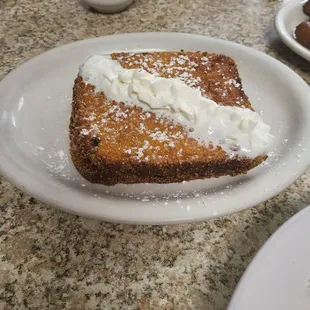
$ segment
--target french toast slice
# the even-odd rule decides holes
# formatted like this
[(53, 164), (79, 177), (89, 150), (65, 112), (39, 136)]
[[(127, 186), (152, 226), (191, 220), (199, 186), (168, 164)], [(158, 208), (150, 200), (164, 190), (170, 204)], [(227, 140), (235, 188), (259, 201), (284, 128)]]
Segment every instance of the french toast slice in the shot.
[[(96, 92), (94, 86), (85, 82), (82, 77), (78, 76), (75, 81), (73, 92), (72, 112), (70, 124), (70, 150), (73, 163), (82, 176), (91, 182), (112, 185), (119, 183), (131, 184), (136, 183), (169, 183), (187, 181), (197, 179), (234, 175), (246, 173), (261, 163), (268, 157), (264, 154), (253, 158), (242, 156), (230, 157), (219, 145), (203, 144), (189, 135), (186, 129), (179, 123), (137, 106), (108, 100), (104, 92)], [(177, 78), (183, 80), (188, 86), (199, 89), (202, 95), (211, 99), (220, 105), (253, 109), (248, 98), (244, 93), (236, 64), (232, 58), (226, 56), (204, 52), (152, 52), (148, 53), (114, 53), (110, 55), (113, 60), (117, 60), (124, 69), (143, 69), (151, 74), (166, 78)]]

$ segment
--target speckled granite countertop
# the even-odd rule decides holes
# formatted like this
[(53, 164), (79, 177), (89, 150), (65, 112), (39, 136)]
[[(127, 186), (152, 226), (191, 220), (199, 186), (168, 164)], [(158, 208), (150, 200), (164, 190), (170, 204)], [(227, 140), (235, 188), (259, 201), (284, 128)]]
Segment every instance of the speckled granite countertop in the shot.
[[(48, 206), (24, 194), (0, 176), (0, 309), (8, 310), (19, 309), (144, 309), (197, 309), (220, 310), (225, 309), (240, 277), (255, 254), (264, 242), (280, 225), (310, 202), (310, 170), (302, 178), (276, 197), (252, 209), (225, 218), (187, 225), (160, 227), (120, 225), (96, 222), (65, 213)], [(5, 0), (0, 2), (0, 79), (26, 60), (53, 47), (77, 40), (121, 32), (156, 31), (177, 31), (202, 34), (231, 40), (264, 51), (288, 65), (310, 83), (309, 64), (284, 46), (277, 38), (272, 27), (274, 13), (280, 2), (264, 0), (228, 0), (222, 1), (200, 0), (191, 1), (179, 0), (136, 0), (129, 9), (119, 14), (103, 15), (89, 10), (77, 0)]]

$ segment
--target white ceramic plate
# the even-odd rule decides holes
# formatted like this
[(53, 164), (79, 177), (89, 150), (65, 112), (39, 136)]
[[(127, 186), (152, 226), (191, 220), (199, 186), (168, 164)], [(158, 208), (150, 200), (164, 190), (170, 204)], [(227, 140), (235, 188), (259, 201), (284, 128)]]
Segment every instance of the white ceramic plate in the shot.
[(265, 244), (258, 253), (241, 279), (230, 303), (228, 310), (310, 310), (310, 244), (309, 240), (310, 206), (298, 213), (277, 230), (274, 234)]
[(275, 27), (278, 34), (283, 42), (291, 49), (306, 60), (310, 61), (310, 50), (306, 48), (296, 41), (293, 35), (294, 35), (295, 29), (300, 23), (305, 21), (310, 20), (310, 17), (303, 13), (303, 4), (307, 1), (303, 0), (293, 0), (282, 6), (276, 15), (275, 20)]
[[(276, 60), (266, 55), (246, 47), (226, 41), (195, 35), (175, 33), (141, 33), (102, 37), (74, 43), (50, 51), (32, 59), (4, 78), (0, 85), (0, 168), (7, 178), (23, 190), (43, 201), (73, 213), (102, 220), (131, 223), (160, 224), (188, 222), (201, 220), (236, 212), (255, 205), (275, 195), (289, 185), (305, 171), (309, 163), (310, 140), (309, 142), (310, 122), (309, 88), (298, 75)], [(272, 128), (272, 134), (276, 137), (271, 156), (267, 163), (242, 176), (196, 181), (179, 184), (162, 185), (158, 184), (120, 185), (109, 187), (89, 183), (78, 174), (71, 162), (69, 152), (68, 129), (72, 88), (79, 66), (89, 55), (118, 50), (182, 50), (204, 50), (232, 56), (238, 63), (245, 90), (257, 111), (261, 113), (264, 119)]]

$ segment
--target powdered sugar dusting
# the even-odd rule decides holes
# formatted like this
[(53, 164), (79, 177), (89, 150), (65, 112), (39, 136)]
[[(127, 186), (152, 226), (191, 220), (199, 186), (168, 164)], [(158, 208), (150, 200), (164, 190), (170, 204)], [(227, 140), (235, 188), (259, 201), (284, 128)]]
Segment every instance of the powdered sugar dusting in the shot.
[(195, 61), (191, 60), (187, 55), (183, 54), (177, 54), (177, 56), (171, 57), (170, 61), (166, 63), (164, 62), (155, 55), (149, 54), (135, 54), (136, 60), (132, 62), (130, 58), (125, 60), (124, 61), (123, 56), (119, 56), (118, 60), (124, 65), (139, 67), (156, 76), (159, 76), (171, 78), (173, 77), (181, 80), (191, 87), (204, 91), (201, 87), (201, 80), (196, 70), (199, 66), (199, 62), (203, 61), (203, 65), (207, 63), (208, 59), (206, 56), (202, 57), (203, 59)]
[(161, 142), (168, 141), (168, 136), (166, 132), (161, 132), (163, 131), (156, 130), (155, 132), (150, 134), (150, 137), (154, 140), (160, 141)]
[(237, 88), (240, 88), (241, 86), (240, 82), (239, 84), (235, 79), (230, 79), (224, 83), (227, 83), (225, 84), (233, 85)]
[(149, 143), (147, 140), (145, 140), (143, 146), (139, 148), (137, 148), (136, 155), (137, 159), (140, 160), (144, 155), (144, 150), (148, 149)]

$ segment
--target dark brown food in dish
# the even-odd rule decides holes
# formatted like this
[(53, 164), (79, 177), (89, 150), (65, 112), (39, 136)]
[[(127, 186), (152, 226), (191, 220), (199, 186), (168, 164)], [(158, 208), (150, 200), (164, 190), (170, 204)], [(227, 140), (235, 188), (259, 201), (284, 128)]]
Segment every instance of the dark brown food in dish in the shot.
[(310, 0), (308, 0), (303, 6), (303, 11), (306, 15), (310, 16)]
[(295, 33), (297, 42), (298, 42), (302, 45), (310, 49), (310, 22), (301, 22), (296, 28)]

